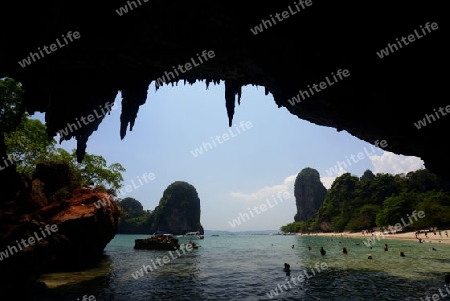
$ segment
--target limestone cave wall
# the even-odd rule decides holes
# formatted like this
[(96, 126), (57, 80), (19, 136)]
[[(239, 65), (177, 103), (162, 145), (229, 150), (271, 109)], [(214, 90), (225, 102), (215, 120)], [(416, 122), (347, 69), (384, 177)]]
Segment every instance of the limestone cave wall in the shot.
[[(58, 131), (81, 116), (85, 116), (113, 101), (120, 90), (122, 94), (121, 128), (119, 134), (122, 138), (132, 129), (140, 107), (146, 100), (149, 85), (165, 74), (167, 84), (204, 82), (206, 90), (209, 84), (225, 83), (224, 112), (232, 123), (233, 113), (245, 99), (240, 88), (248, 85), (265, 87), (266, 94), (272, 94), (278, 107), (286, 107), (290, 113), (318, 125), (344, 130), (369, 143), (384, 139), (389, 143), (386, 149), (398, 154), (419, 156), (424, 160), (427, 169), (450, 179), (450, 164), (446, 157), (446, 143), (450, 117), (445, 116), (448, 103), (445, 91), (447, 82), (448, 29), (445, 2), (401, 1), (386, 3), (367, 1), (278, 1), (272, 2), (248, 1), (245, 6), (238, 2), (210, 1), (94, 1), (8, 1), (1, 10), (3, 25), (0, 29), (0, 76), (15, 78), (23, 83), (25, 94), (24, 108), (29, 112), (45, 112), (49, 137), (54, 137)], [(88, 139), (102, 121), (99, 117), (67, 135), (63, 139), (77, 138), (79, 159), (83, 158)], [(331, 80), (325, 87), (309, 90), (311, 95), (292, 105), (293, 97), (325, 81)], [(414, 124), (428, 115), (428, 123), (419, 130)], [(214, 56), (199, 62), (204, 51), (213, 51)], [(380, 51), (390, 44), (390, 51), (380, 59)], [(195, 59), (197, 64), (188, 71), (185, 64)], [(340, 80), (337, 76), (339, 69), (348, 75)], [(179, 73), (175, 76), (168, 76), (174, 69)], [(303, 139), (300, 133), (293, 139)]]

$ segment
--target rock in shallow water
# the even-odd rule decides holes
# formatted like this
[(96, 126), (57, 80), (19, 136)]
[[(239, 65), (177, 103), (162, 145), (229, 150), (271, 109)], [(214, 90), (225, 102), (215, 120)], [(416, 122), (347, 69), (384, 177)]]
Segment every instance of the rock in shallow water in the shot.
[(137, 249), (160, 250), (176, 250), (180, 248), (180, 246), (178, 243), (178, 239), (177, 239), (170, 235), (158, 234), (160, 235), (155, 235), (151, 237), (142, 239), (136, 239), (134, 248)]

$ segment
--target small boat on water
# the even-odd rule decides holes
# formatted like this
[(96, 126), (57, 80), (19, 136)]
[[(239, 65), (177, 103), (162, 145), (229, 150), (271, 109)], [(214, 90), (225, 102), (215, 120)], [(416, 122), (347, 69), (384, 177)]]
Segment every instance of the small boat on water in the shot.
[(159, 231), (159, 230), (155, 232), (154, 231), (153, 235), (161, 235), (172, 236), (174, 235), (166, 231)]
[(192, 239), (204, 239), (204, 235), (201, 235), (199, 231), (195, 232), (188, 232), (183, 236), (188, 237)]

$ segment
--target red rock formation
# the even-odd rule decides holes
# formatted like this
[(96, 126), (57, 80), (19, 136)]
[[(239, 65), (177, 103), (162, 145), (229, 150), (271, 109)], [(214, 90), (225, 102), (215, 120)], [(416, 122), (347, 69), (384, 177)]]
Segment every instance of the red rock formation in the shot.
[[(87, 265), (99, 259), (105, 247), (116, 234), (118, 229), (119, 211), (112, 197), (105, 192), (89, 188), (79, 188), (74, 191), (71, 198), (63, 201), (54, 202), (31, 213), (25, 213), (19, 216), (10, 212), (2, 212), (0, 228), (0, 252), (4, 252), (0, 262), (0, 285), (6, 288), (23, 287), (27, 284), (31, 284), (35, 282), (41, 273), (65, 269), (76, 269)], [(21, 251), (18, 244), (23, 238), (27, 242), (30, 237), (36, 237), (34, 244), (29, 243), (27, 248), (21, 244)], [(55, 232), (45, 232), (45, 225), (55, 225), (53, 229), (58, 228)]]

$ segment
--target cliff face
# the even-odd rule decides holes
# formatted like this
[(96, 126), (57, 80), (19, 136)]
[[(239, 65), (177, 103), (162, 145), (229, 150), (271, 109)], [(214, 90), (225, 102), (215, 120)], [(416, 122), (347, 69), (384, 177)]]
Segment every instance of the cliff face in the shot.
[[(35, 1), (6, 1), (2, 7), (4, 24), (12, 25), (24, 21), (33, 26), (4, 26), (0, 28), (0, 77), (11, 77), (21, 82), (25, 92), (24, 109), (31, 113), (38, 111), (46, 113), (46, 123), (50, 137), (82, 117), (94, 114), (96, 120), (69, 133), (64, 139), (76, 138), (79, 158), (83, 157), (89, 137), (96, 130), (120, 90), (122, 97), (121, 127), (119, 135), (123, 138), (128, 130), (132, 130), (140, 107), (146, 102), (149, 85), (163, 78), (167, 84), (204, 82), (206, 88), (210, 84), (225, 83), (224, 101), (231, 122), (237, 104), (246, 99), (241, 93), (244, 86), (259, 86), (272, 95), (277, 106), (283, 107), (292, 115), (315, 124), (345, 131), (371, 144), (378, 140), (386, 140), (388, 145), (385, 149), (394, 153), (421, 157), (429, 170), (450, 179), (450, 162), (447, 155), (446, 137), (450, 122), (447, 94), (447, 79), (441, 70), (448, 59), (446, 1), (392, 2), (387, 5), (375, 5), (369, 1), (308, 1), (311, 5), (303, 7), (291, 1), (252, 2), (248, 5), (227, 1), (180, 1), (175, 4), (163, 1), (81, 0), (45, 4)], [(0, 157), (7, 155), (0, 142)], [(299, 91), (305, 96), (300, 100)]]
[(62, 172), (67, 175), (68, 171), (67, 166), (61, 164), (47, 165), (43, 164), (38, 166), (34, 180), (29, 185), (20, 201), (11, 203), (10, 207), (5, 203), (0, 211), (0, 290), (12, 290), (15, 294), (22, 289), (24, 294), (28, 289), (28, 285), (34, 285), (41, 273), (53, 271), (81, 268), (100, 259), (106, 246), (114, 237), (118, 230), (119, 212), (118, 208), (109, 194), (89, 188), (78, 188), (68, 194), (63, 194), (61, 188), (70, 187), (70, 179), (61, 177), (52, 182)]
[(294, 221), (305, 221), (309, 219), (314, 217), (316, 213), (322, 204), (324, 200), (327, 190), (324, 186), (320, 180), (320, 176), (318, 171), (314, 169), (310, 168), (304, 168), (297, 176), (294, 186), (294, 193), (296, 200), (297, 212), (294, 217)]
[(158, 231), (167, 231), (175, 235), (179, 235), (198, 230), (203, 234), (204, 230), (200, 222), (200, 216), (201, 212), (200, 207), (200, 201), (196, 189), (189, 183), (181, 181), (177, 181), (168, 186), (164, 192), (159, 204), (155, 209), (153, 213), (151, 229), (151, 233)]

